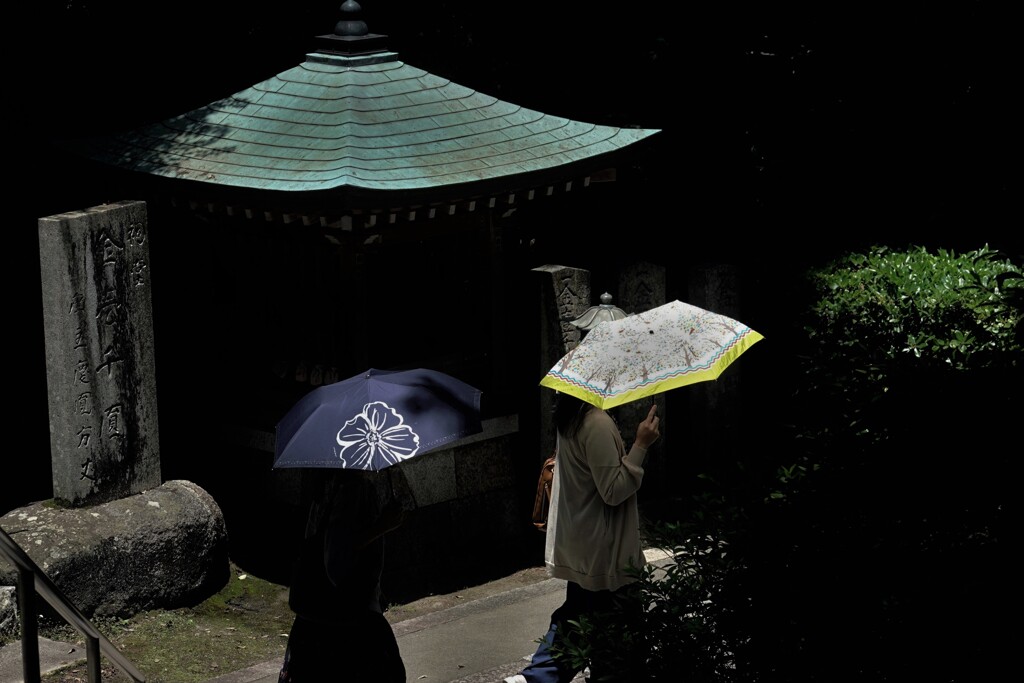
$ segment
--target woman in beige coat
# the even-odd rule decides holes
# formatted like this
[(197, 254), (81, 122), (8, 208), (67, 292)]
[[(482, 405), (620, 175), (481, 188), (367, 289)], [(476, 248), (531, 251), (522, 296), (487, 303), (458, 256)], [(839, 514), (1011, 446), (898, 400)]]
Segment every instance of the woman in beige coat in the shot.
[(551, 651), (567, 621), (612, 608), (616, 600), (637, 579), (627, 570), (646, 564), (640, 542), (637, 494), (644, 476), (643, 464), (648, 448), (660, 437), (655, 405), (638, 427), (634, 442), (627, 454), (616, 423), (605, 411), (566, 394), (559, 394), (555, 412), (558, 444), (547, 533), (545, 560), (551, 576), (567, 580), (566, 600), (551, 616), (549, 630), (526, 668), (519, 674), (505, 679), (505, 683), (568, 683), (579, 673), (553, 657)]

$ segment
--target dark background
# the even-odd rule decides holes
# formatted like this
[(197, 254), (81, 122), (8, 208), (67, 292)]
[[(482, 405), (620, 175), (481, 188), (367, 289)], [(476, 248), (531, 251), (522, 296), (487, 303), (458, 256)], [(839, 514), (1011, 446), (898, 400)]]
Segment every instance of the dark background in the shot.
[[(388, 34), (390, 47), (411, 64), (527, 108), (606, 125), (662, 129), (619, 170), (624, 183), (615, 220), (604, 226), (578, 226), (587, 239), (609, 240), (619, 255), (656, 255), (656, 260), (724, 261), (753, 267), (764, 308), (751, 314), (750, 325), (764, 332), (772, 296), (785, 301), (806, 264), (822, 262), (846, 250), (878, 243), (968, 249), (988, 244), (1020, 259), (1022, 241), (1013, 173), (1017, 155), (1010, 57), (1017, 39), (1005, 9), (981, 2), (913, 3), (710, 3), (693, 6), (655, 2), (610, 8), (579, 0), (551, 3), (426, 2), (366, 0), (363, 12), (372, 32)], [(69, 160), (49, 142), (128, 128), (204, 105), (297, 64), (339, 17), (339, 2), (250, 3), (185, 1), (162, 5), (117, 0), (32, 2), (23, 20), (10, 23), (7, 80), (8, 204), (16, 206), (6, 290), (14, 304), (11, 320), (15, 374), (10, 385), (26, 418), (17, 418), (29, 439), (18, 451), (18, 466), (36, 475), (49, 467), (41, 304), (38, 292), (37, 217), (125, 198), (121, 188), (59, 173)], [(4, 478), (2, 508), (7, 509), (51, 494)]]

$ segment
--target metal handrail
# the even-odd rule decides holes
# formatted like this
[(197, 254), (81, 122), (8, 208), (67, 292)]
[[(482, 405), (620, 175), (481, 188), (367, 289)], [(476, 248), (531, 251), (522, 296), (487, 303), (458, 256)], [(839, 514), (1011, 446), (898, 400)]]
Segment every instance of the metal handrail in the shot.
[(145, 683), (145, 678), (127, 658), (106, 638), (95, 627), (9, 535), (0, 527), (0, 553), (18, 568), (18, 596), (22, 633), (21, 637), (24, 683), (40, 683), (41, 678), (38, 639), (38, 628), (35, 606), (35, 596), (40, 595), (70, 625), (80, 632), (86, 640), (88, 683), (100, 683), (100, 653), (104, 655), (136, 683)]

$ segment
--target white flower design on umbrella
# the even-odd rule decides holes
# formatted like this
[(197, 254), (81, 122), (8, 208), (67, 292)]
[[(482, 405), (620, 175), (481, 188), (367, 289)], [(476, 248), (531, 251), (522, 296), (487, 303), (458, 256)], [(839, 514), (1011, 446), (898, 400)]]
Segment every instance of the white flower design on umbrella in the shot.
[(340, 457), (344, 468), (371, 469), (371, 464), (382, 458), (389, 466), (416, 455), (419, 448), (420, 438), (396, 411), (384, 402), (376, 401), (365, 405), (362, 411), (347, 422), (337, 433), (336, 440), (341, 447)]

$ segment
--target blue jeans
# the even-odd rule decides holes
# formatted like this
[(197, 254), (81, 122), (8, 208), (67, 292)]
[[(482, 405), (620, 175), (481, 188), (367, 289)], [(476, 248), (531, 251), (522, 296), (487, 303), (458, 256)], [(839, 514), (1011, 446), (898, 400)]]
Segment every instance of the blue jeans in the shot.
[(565, 602), (551, 614), (550, 626), (542, 642), (532, 657), (531, 663), (520, 672), (529, 683), (568, 683), (579, 673), (580, 669), (573, 669), (566, 663), (558, 661), (552, 656), (551, 648), (560, 638), (559, 632), (569, 620), (577, 620), (581, 616), (610, 611), (614, 608), (617, 599), (630, 590), (632, 586), (626, 586), (614, 591), (605, 590), (590, 591), (571, 581), (567, 582)]

